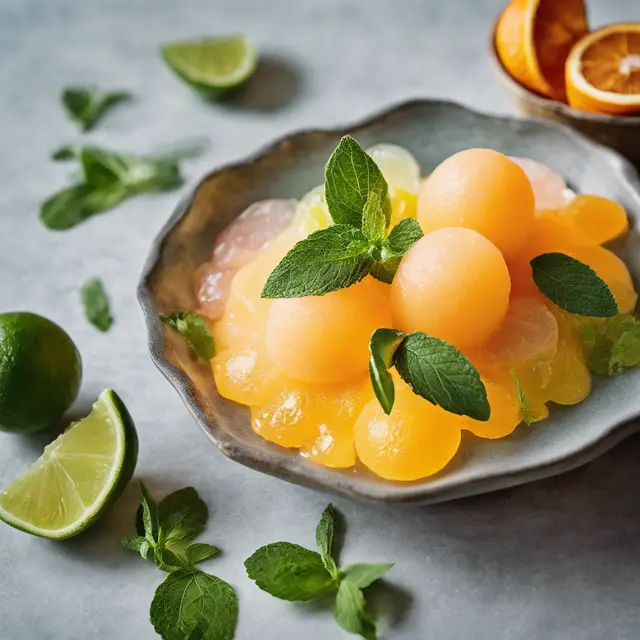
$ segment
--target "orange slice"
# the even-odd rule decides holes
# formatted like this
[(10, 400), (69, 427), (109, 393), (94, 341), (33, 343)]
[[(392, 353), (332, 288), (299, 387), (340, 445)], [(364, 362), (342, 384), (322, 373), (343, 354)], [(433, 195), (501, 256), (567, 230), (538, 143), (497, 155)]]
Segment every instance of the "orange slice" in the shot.
[(574, 44), (587, 33), (588, 29), (584, 4), (584, 0), (511, 0), (499, 18), (496, 30), (495, 44), (499, 58), (508, 73), (520, 83), (531, 90), (551, 98), (565, 100), (565, 87), (564, 70), (567, 57)]
[(571, 50), (566, 63), (566, 80), (568, 101), (571, 106), (587, 111), (612, 114), (625, 114), (640, 113), (640, 23), (627, 23), (606, 26), (581, 39)]

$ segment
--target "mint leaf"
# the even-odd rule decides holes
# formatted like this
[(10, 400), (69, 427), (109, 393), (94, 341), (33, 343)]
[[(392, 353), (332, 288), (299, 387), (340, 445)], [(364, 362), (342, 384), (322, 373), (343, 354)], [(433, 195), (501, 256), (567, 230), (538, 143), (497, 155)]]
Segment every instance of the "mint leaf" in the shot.
[(158, 514), (159, 524), (162, 530), (162, 539), (165, 545), (170, 545), (179, 541), (193, 539), (204, 531), (208, 518), (208, 509), (206, 504), (202, 501), (194, 487), (188, 487), (167, 495), (158, 505)]
[[(148, 543), (145, 537), (141, 536), (130, 536), (122, 538), (121, 543), (126, 549), (133, 551), (142, 555), (141, 548), (146, 545), (145, 553), (148, 552)], [(143, 558), (146, 559), (146, 558), (143, 554)]]
[(165, 640), (183, 640), (187, 638), (203, 640), (232, 640), (235, 630), (238, 612), (238, 601), (233, 587), (217, 577), (197, 571), (180, 570), (169, 574), (156, 591), (150, 609), (150, 618), (156, 632)]
[(151, 550), (151, 546), (148, 541), (144, 540), (146, 541), (141, 544), (139, 551), (140, 554), (143, 559), (146, 560), (148, 559), (150, 550)]
[(113, 323), (113, 318), (110, 313), (109, 301), (106, 294), (102, 281), (99, 279), (90, 279), (82, 286), (81, 293), (81, 297), (85, 316), (89, 322), (101, 331), (106, 332), (110, 328)]
[(520, 408), (522, 420), (529, 426), (533, 423), (533, 415), (531, 403), (527, 396), (515, 371), (512, 367), (510, 371), (516, 385), (516, 387), (520, 404)]
[(360, 281), (366, 276), (370, 262), (369, 251), (369, 244), (362, 232), (348, 225), (338, 224), (315, 232), (296, 244), (286, 255), (269, 276), (262, 291), (262, 298), (292, 298), (324, 294), (347, 287)]
[(371, 337), (369, 347), (370, 354), (369, 371), (371, 382), (376, 396), (381, 406), (388, 416), (391, 412), (395, 397), (395, 390), (393, 380), (389, 371), (393, 363), (394, 356), (405, 336), (404, 332), (398, 330), (381, 328), (374, 331)]
[(602, 317), (611, 317), (619, 313), (617, 304), (611, 291), (602, 278), (589, 266), (571, 257), (561, 253), (546, 253), (532, 259), (533, 278), (539, 290), (549, 299), (562, 309), (570, 313), (583, 316)]
[(249, 578), (255, 581), (259, 588), (280, 599), (294, 601), (307, 601), (324, 594), (335, 588), (335, 580), (326, 569), (323, 563), (321, 555), (295, 544), (286, 542), (280, 542), (260, 547), (244, 564)]
[(626, 314), (612, 317), (605, 320), (593, 319), (580, 324), (580, 336), (588, 367), (592, 373), (604, 376), (610, 376), (620, 374), (627, 368), (640, 364), (640, 319)]
[(141, 516), (142, 531), (138, 530), (138, 535), (143, 535), (153, 548), (157, 542), (159, 537), (159, 527), (158, 506), (149, 493), (145, 485), (141, 481), (142, 500), (140, 509), (142, 518)]
[(363, 219), (362, 228), (363, 233), (372, 245), (377, 245), (386, 239), (386, 233), (387, 221), (380, 193), (373, 191), (369, 195), (364, 205), (362, 215)]
[(186, 560), (193, 565), (204, 561), (220, 553), (220, 549), (218, 547), (204, 543), (193, 543), (185, 551)]
[(336, 620), (341, 627), (347, 631), (361, 636), (367, 640), (376, 640), (377, 635), (375, 625), (365, 611), (365, 599), (361, 590), (352, 582), (348, 580), (344, 580), (340, 582), (334, 609), (334, 615)]
[(109, 109), (118, 104), (131, 99), (132, 95), (125, 91), (102, 91), (94, 87), (71, 87), (64, 90), (61, 97), (62, 103), (69, 118), (75, 122), (85, 131), (93, 127), (97, 122)]
[(68, 145), (59, 148), (51, 154), (51, 159), (55, 161), (66, 161), (79, 159), (81, 150), (81, 147)]
[(460, 415), (466, 415), (476, 420), (487, 421), (490, 416), (490, 408), (487, 398), (486, 390), (477, 370), (459, 350), (440, 339), (417, 332), (407, 335), (395, 354), (395, 363), (398, 373), (414, 392), (449, 412)]
[(354, 563), (341, 568), (340, 573), (343, 580), (347, 580), (359, 588), (363, 589), (369, 586), (393, 567), (395, 563), (379, 563), (375, 564), (369, 563)]
[(329, 504), (324, 510), (316, 530), (316, 544), (320, 551), (323, 563), (327, 571), (336, 579), (338, 575), (337, 567), (333, 556), (333, 541), (335, 529), (335, 512), (332, 504)]
[(350, 225), (359, 229), (363, 227), (363, 210), (367, 201), (372, 193), (377, 194), (382, 205), (387, 228), (391, 211), (387, 184), (380, 170), (372, 159), (351, 136), (346, 135), (340, 141), (326, 165), (325, 174), (325, 197), (330, 215), (335, 223)]
[(176, 310), (170, 315), (159, 314), (160, 319), (165, 323), (177, 331), (185, 340), (194, 356), (202, 360), (207, 361), (212, 359), (215, 351), (214, 346), (214, 342), (205, 319), (193, 311), (184, 311)]
[(192, 568), (191, 564), (182, 556), (166, 548), (162, 545), (157, 545), (154, 550), (154, 560), (157, 567), (161, 570), (169, 573), (183, 569), (188, 570)]
[(405, 218), (398, 223), (391, 231), (388, 237), (382, 244), (378, 252), (373, 252), (374, 262), (370, 269), (371, 275), (379, 280), (388, 284), (392, 282), (401, 260), (404, 255), (413, 244), (424, 235), (417, 220), (410, 218)]

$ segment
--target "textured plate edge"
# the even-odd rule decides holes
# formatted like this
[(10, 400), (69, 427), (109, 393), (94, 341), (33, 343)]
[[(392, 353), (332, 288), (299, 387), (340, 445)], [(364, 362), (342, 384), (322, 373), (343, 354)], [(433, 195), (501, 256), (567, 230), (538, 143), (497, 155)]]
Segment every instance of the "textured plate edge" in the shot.
[(166, 238), (187, 213), (194, 198), (201, 185), (217, 174), (255, 163), (276, 150), (280, 146), (299, 137), (321, 134), (342, 135), (375, 125), (378, 121), (392, 116), (402, 111), (423, 107), (440, 107), (463, 111), (475, 118), (501, 121), (515, 125), (534, 123), (558, 131), (578, 145), (594, 150), (605, 157), (617, 170), (640, 208), (640, 178), (632, 164), (617, 152), (559, 123), (540, 118), (526, 118), (484, 113), (452, 101), (444, 100), (412, 99), (392, 106), (349, 125), (327, 129), (313, 128), (301, 130), (279, 137), (243, 159), (226, 164), (206, 174), (179, 203), (152, 243), (138, 283), (137, 297), (144, 314), (150, 356), (155, 365), (176, 390), (192, 416), (208, 437), (226, 457), (258, 471), (301, 485), (368, 502), (404, 505), (428, 505), (495, 491), (554, 476), (579, 467), (595, 459), (632, 434), (640, 430), (640, 424), (632, 424), (632, 420), (640, 415), (640, 409), (615, 422), (598, 438), (588, 443), (581, 449), (549, 459), (546, 464), (529, 466), (507, 473), (495, 473), (451, 487), (433, 490), (429, 484), (417, 485), (391, 484), (380, 489), (362, 490), (349, 485), (348, 476), (334, 474), (329, 470), (294, 459), (282, 459), (274, 469), (269, 457), (233, 439), (214, 423), (210, 423), (202, 406), (204, 402), (199, 391), (186, 373), (167, 358), (164, 348), (164, 329), (155, 309), (149, 286), (149, 282), (156, 267)]

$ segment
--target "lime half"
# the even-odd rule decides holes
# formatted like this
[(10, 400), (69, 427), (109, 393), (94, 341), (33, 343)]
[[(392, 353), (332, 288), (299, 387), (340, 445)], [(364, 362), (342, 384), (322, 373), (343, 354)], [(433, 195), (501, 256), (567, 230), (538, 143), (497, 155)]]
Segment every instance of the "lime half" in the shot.
[(45, 449), (44, 453), (25, 474), (6, 487), (0, 494), (0, 518), (11, 526), (40, 537), (58, 539), (70, 537), (88, 528), (111, 504), (120, 494), (132, 476), (137, 461), (138, 441), (134, 423), (124, 404), (113, 390), (105, 390), (100, 396), (87, 417), (71, 426)]
[(166, 61), (179, 76), (194, 88), (208, 95), (220, 95), (243, 84), (255, 71), (258, 59), (256, 49), (244, 34), (213, 39), (200, 39), (167, 44), (162, 47), (162, 52)]

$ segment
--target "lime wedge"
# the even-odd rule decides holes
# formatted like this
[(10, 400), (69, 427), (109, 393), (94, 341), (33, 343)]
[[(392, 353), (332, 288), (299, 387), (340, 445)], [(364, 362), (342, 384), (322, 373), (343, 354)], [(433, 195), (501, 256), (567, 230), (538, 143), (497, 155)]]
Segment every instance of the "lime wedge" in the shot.
[(0, 494), (0, 519), (18, 529), (43, 538), (58, 539), (70, 537), (88, 528), (115, 501), (131, 478), (137, 461), (138, 441), (134, 423), (124, 404), (113, 390), (105, 390), (96, 401), (91, 412), (85, 419), (73, 424), (45, 449), (44, 453), (25, 474), (6, 487)]
[(220, 95), (243, 84), (255, 71), (258, 59), (256, 49), (244, 34), (213, 39), (200, 39), (167, 44), (162, 47), (162, 52), (166, 61), (176, 73), (180, 77), (197, 90), (208, 95)]

